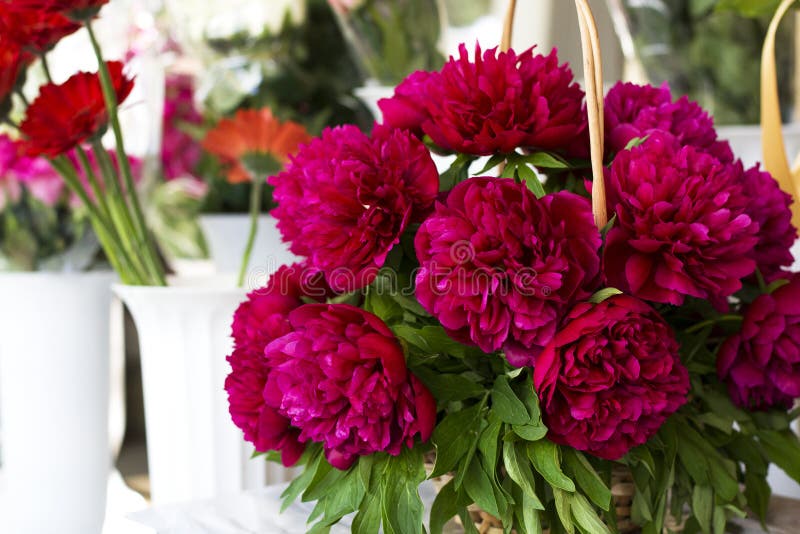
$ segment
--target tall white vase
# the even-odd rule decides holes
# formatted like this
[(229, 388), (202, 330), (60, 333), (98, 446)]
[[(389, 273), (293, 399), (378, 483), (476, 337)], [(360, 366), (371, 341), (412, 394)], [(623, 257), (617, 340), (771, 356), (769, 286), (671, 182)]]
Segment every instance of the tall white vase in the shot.
[(64, 274), (25, 273), (0, 275), (0, 419), (2, 423), (2, 483), (0, 490), (0, 532), (18, 534), (100, 534), (103, 525), (110, 460), (108, 429), (109, 383), (109, 316), (112, 284), (116, 278), (112, 273)]
[[(219, 274), (238, 273), (249, 233), (250, 223), (249, 214), (207, 214), (200, 217), (201, 226), (209, 245), (211, 256)], [(275, 271), (281, 265), (294, 263), (298, 258), (289, 251), (288, 245), (283, 242), (277, 227), (277, 220), (268, 215), (261, 215), (259, 219), (258, 232), (248, 268), (248, 279), (251, 283), (245, 285), (255, 285), (259, 282), (263, 282), (265, 275)]]
[(207, 280), (173, 280), (170, 287), (138, 287), (117, 285), (114, 289), (130, 310), (138, 331), (141, 357), (148, 459), (152, 501), (157, 504), (203, 499), (260, 487), (265, 484), (267, 469), (263, 460), (250, 460), (253, 450), (230, 419), (224, 381), (230, 369), (225, 357), (232, 349), (231, 324), (234, 311), (245, 296), (245, 290), (235, 288), (231, 279), (221, 277)]

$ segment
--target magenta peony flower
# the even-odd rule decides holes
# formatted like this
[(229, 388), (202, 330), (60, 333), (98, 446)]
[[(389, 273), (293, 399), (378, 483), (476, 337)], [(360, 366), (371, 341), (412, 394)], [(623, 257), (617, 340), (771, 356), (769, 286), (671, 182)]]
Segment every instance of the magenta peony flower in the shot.
[(202, 148), (200, 143), (183, 130), (185, 125), (203, 125), (203, 118), (197, 109), (194, 102), (194, 81), (192, 77), (187, 75), (173, 74), (167, 76), (163, 118), (164, 130), (161, 151), (161, 160), (166, 180), (194, 176), (196, 168), (202, 156)]
[(451, 191), (444, 204), (437, 204), (435, 211), (423, 224), (416, 237), (415, 246), (420, 265), (416, 281), (416, 295), (422, 306), (439, 320), (450, 335), (461, 342), (475, 344), (487, 353), (504, 349), (508, 360), (515, 366), (529, 365), (537, 352), (551, 340), (564, 313), (575, 301), (587, 298), (598, 285), (600, 262), (598, 255), (601, 239), (586, 199), (565, 191), (538, 199), (526, 187), (510, 179), (472, 178), (458, 185)]
[(655, 311), (642, 301), (626, 295), (616, 295), (599, 304), (579, 303), (567, 316), (560, 330), (535, 360), (534, 384), (542, 403), (545, 424), (549, 430), (548, 437), (553, 441), (610, 460), (618, 460), (634, 447), (643, 444), (655, 434), (666, 419), (686, 402), (690, 386), (688, 372), (679, 359), (679, 346), (669, 326)]
[(790, 249), (797, 238), (797, 229), (791, 224), (792, 214), (790, 208), (792, 197), (781, 190), (779, 184), (768, 172), (760, 170), (757, 165), (743, 173), (743, 188), (748, 197), (746, 212), (754, 222), (759, 224), (758, 242), (755, 247), (753, 257), (760, 272), (769, 283), (783, 274), (781, 267), (792, 265), (794, 260)]
[(327, 459), (335, 468), (348, 469), (359, 456), (382, 452), (397, 456), (403, 446), (412, 447), (416, 436), (427, 442), (435, 426), (436, 406), (433, 397), (421, 382), (407, 371), (402, 348), (388, 327), (377, 317), (359, 308), (346, 305), (310, 304), (297, 309), (289, 315), (290, 333), (270, 343), (264, 351), (271, 368), (265, 393), (267, 403), (278, 408), (278, 413), (290, 420), (292, 426), (301, 429), (299, 441), (323, 442)]
[(459, 58), (451, 58), (440, 72), (413, 74), (398, 86), (394, 97), (380, 102), (387, 124), (418, 132), (420, 127), (436, 144), (445, 149), (468, 154), (483, 155), (512, 152), (519, 147), (567, 151), (586, 128), (586, 115), (583, 103), (584, 93), (574, 81), (572, 73), (567, 65), (559, 66), (555, 49), (549, 56), (537, 55), (530, 49), (518, 55), (513, 51), (498, 53), (496, 48), (481, 52), (480, 46), (476, 45), (474, 62), (470, 60), (466, 47), (462, 43)]
[(270, 178), (269, 183), (275, 186), (274, 197), (279, 206), (272, 213), (278, 220), (278, 227), (296, 255), (309, 257), (309, 265), (323, 271), (332, 288), (340, 292), (350, 292), (371, 284), (388, 255), (410, 223), (422, 220), (429, 211), (438, 193), (439, 175), (426, 147), (409, 133), (377, 126), (371, 139), (351, 125), (323, 131), (322, 137), (301, 148), (285, 172)]
[(727, 383), (730, 396), (736, 405), (746, 409), (792, 408), (795, 399), (800, 397), (800, 276), (793, 275), (788, 285), (782, 286), (771, 294), (760, 295), (746, 310), (741, 331), (724, 342), (718, 354), (717, 366), (720, 379)]
[(609, 284), (645, 300), (681, 305), (687, 295), (709, 300), (720, 306), (728, 296), (741, 289), (740, 279), (754, 273), (753, 249), (758, 241), (758, 225), (746, 214), (750, 196), (742, 187), (743, 169), (740, 162), (727, 164), (692, 147), (679, 147), (671, 135), (655, 132), (641, 146), (620, 153), (613, 162), (607, 181), (609, 209), (617, 214), (617, 220), (607, 236), (604, 259), (604, 271)]
[(225, 381), (225, 388), (228, 394), (230, 414), (234, 423), (243, 431), (246, 440), (253, 443), (257, 451), (281, 450), (283, 465), (290, 466), (297, 462), (305, 446), (299, 441), (299, 430), (290, 427), (289, 420), (278, 413), (275, 406), (265, 404), (265, 386), (271, 370), (263, 352), (268, 343), (292, 331), (287, 317), (291, 311), (304, 304), (302, 297), (310, 297), (323, 302), (329, 291), (321, 281), (321, 277), (313, 275), (302, 265), (282, 266), (270, 279), (266, 287), (251, 292), (235, 313), (232, 328), (235, 349), (227, 359), (233, 369)]
[(640, 85), (618, 82), (608, 93), (605, 100), (605, 114), (606, 148), (609, 155), (623, 151), (633, 138), (642, 138), (658, 131), (668, 133), (676, 137), (681, 145), (689, 145), (710, 153), (722, 162), (732, 162), (734, 157), (728, 142), (718, 140), (712, 117), (695, 102), (691, 101), (685, 96), (674, 102), (667, 83), (658, 88), (650, 85)]
[(61, 200), (65, 187), (63, 180), (46, 159), (24, 157), (20, 142), (13, 140), (6, 135), (0, 135), (0, 178), (3, 183), (4, 194), (0, 204), (0, 209), (5, 206), (7, 199), (15, 203), (20, 199), (23, 187), (28, 190), (32, 197), (49, 207), (54, 207)]
[(379, 100), (379, 106), (383, 115), (384, 123), (394, 128), (406, 129), (421, 137), (423, 133), (422, 125), (429, 117), (426, 107), (426, 103), (428, 92), (427, 86), (429, 81), (436, 76), (432, 72), (418, 71), (411, 74), (396, 87), (392, 98), (387, 98)]

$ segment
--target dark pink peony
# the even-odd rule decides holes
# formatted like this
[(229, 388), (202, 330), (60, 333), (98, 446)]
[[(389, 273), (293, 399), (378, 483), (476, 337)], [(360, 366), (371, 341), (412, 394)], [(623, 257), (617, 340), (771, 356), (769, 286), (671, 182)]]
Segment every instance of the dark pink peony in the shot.
[(753, 249), (758, 241), (758, 226), (746, 212), (751, 197), (742, 187), (743, 169), (740, 162), (724, 163), (692, 147), (680, 147), (670, 134), (653, 133), (644, 144), (616, 156), (608, 175), (608, 201), (611, 213), (616, 213), (617, 220), (607, 236), (604, 260), (604, 271), (609, 284), (645, 300), (681, 305), (687, 295), (710, 300), (718, 305), (741, 288), (741, 279), (754, 273)]
[(292, 426), (301, 429), (300, 441), (323, 442), (327, 459), (337, 469), (348, 469), (359, 456), (382, 452), (397, 456), (403, 446), (412, 447), (416, 436), (427, 442), (435, 426), (436, 406), (433, 397), (417, 378), (407, 371), (402, 347), (387, 326), (377, 317), (361, 309), (346, 305), (310, 304), (297, 309), (289, 315), (290, 333), (270, 343), (264, 351), (271, 368), (265, 393), (268, 404), (278, 407), (278, 413), (290, 420)]
[(547, 56), (536, 54), (530, 49), (518, 55), (513, 51), (500, 52), (495, 48), (483, 52), (476, 44), (475, 59), (471, 60), (465, 46), (461, 45), (459, 58), (453, 58), (438, 72), (413, 74), (399, 86), (394, 97), (380, 102), (388, 125), (419, 131), (419, 127), (443, 149), (469, 154), (486, 155), (512, 152), (519, 147), (566, 152), (586, 128), (586, 116), (583, 104), (584, 93), (574, 81), (572, 72), (567, 65), (559, 65), (555, 49)]
[(384, 123), (394, 128), (410, 130), (416, 135), (423, 135), (422, 126), (429, 116), (426, 109), (427, 91), (428, 82), (435, 77), (435, 73), (424, 71), (418, 71), (411, 74), (396, 87), (392, 98), (383, 99), (378, 102), (383, 116)]
[(450, 335), (459, 341), (476, 345), (487, 353), (503, 349), (512, 365), (530, 365), (536, 352), (550, 341), (562, 316), (575, 301), (587, 298), (597, 286), (600, 264), (598, 252), (602, 242), (586, 199), (565, 191), (538, 199), (525, 186), (510, 179), (472, 178), (453, 188), (444, 204), (437, 204), (434, 214), (425, 221), (417, 234), (415, 247), (421, 266), (416, 279), (416, 295), (422, 306), (439, 320)]
[(681, 145), (690, 145), (710, 153), (723, 162), (732, 162), (734, 158), (728, 142), (718, 140), (712, 117), (695, 102), (690, 100), (685, 96), (674, 102), (669, 88), (666, 83), (660, 87), (618, 82), (608, 93), (605, 100), (605, 111), (606, 149), (608, 153), (615, 154), (625, 149), (632, 139), (645, 137), (654, 132), (668, 133), (676, 137)]
[(772, 175), (756, 166), (743, 173), (743, 188), (748, 197), (746, 212), (759, 226), (758, 242), (754, 250), (753, 257), (759, 270), (766, 280), (771, 281), (781, 276), (783, 267), (792, 265), (794, 260), (790, 249), (797, 238), (797, 229), (792, 225), (791, 196), (781, 190), (779, 185)]
[(265, 404), (265, 388), (270, 370), (264, 351), (267, 344), (291, 331), (288, 316), (290, 312), (303, 304), (303, 296), (322, 301), (328, 294), (328, 289), (320, 281), (320, 277), (312, 275), (303, 265), (283, 266), (271, 277), (266, 287), (251, 292), (235, 313), (232, 328), (235, 349), (228, 358), (232, 371), (226, 379), (225, 388), (228, 394), (230, 414), (234, 423), (243, 431), (245, 439), (253, 443), (257, 451), (281, 450), (284, 465), (289, 466), (296, 463), (305, 448), (299, 440), (299, 430), (291, 427), (287, 418), (280, 415), (275, 407)]
[(377, 126), (371, 139), (351, 125), (323, 131), (322, 137), (303, 147), (284, 172), (268, 180), (275, 187), (274, 197), (279, 206), (271, 213), (278, 219), (278, 226), (285, 240), (291, 242), (291, 249), (295, 254), (308, 257), (310, 265), (322, 271), (333, 289), (342, 292), (354, 291), (371, 283), (388, 255), (410, 223), (421, 221), (429, 211), (438, 193), (439, 175), (426, 147), (408, 132)]
[(736, 405), (746, 409), (792, 408), (795, 398), (800, 398), (800, 277), (794, 274), (789, 284), (781, 287), (772, 293), (759, 296), (746, 310), (741, 331), (724, 342), (719, 351), (717, 365), (720, 379), (727, 383), (730, 396)]
[(642, 301), (626, 295), (616, 295), (599, 304), (579, 303), (567, 316), (560, 330), (535, 360), (534, 383), (542, 404), (545, 423), (549, 430), (548, 437), (553, 441), (610, 460), (618, 460), (634, 447), (643, 444), (656, 433), (666, 419), (685, 403), (690, 388), (688, 372), (679, 359), (679, 346), (669, 326), (655, 311)]

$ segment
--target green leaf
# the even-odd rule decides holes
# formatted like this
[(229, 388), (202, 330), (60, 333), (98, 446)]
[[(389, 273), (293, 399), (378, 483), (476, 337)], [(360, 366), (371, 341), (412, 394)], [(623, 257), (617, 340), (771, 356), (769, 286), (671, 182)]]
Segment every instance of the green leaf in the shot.
[(517, 167), (517, 175), (523, 180), (530, 191), (538, 198), (544, 197), (546, 193), (540, 180), (536, 173), (531, 168), (524, 164), (522, 164)]
[(502, 428), (502, 422), (498, 420), (490, 413), (489, 419), (490, 423), (482, 432), (478, 442), (478, 449), (483, 456), (487, 473), (490, 477), (494, 477), (498, 459), (499, 436)]
[(381, 289), (370, 287), (365, 300), (364, 305), (365, 310), (374, 314), (388, 324), (403, 318), (403, 308), (387, 293), (385, 288)]
[(426, 326), (422, 328), (417, 328), (408, 324), (396, 324), (391, 326), (392, 330), (399, 338), (429, 354), (448, 354), (453, 356), (462, 357), (471, 349), (449, 337), (441, 326)]
[(454, 187), (459, 183), (469, 178), (469, 167), (475, 159), (474, 156), (459, 154), (448, 170), (443, 173), (440, 178), (440, 191), (442, 192), (451, 190)]
[(749, 469), (749, 465), (744, 477), (745, 485), (745, 490), (744, 494), (747, 500), (748, 507), (754, 512), (761, 522), (762, 526), (766, 527), (766, 516), (768, 509), (771, 496), (771, 489), (767, 483), (766, 474), (759, 474)]
[(541, 425), (537, 426), (529, 425), (513, 425), (512, 429), (516, 435), (527, 441), (537, 441), (542, 439), (546, 436), (548, 429)]
[(525, 424), (529, 422), (530, 417), (524, 404), (519, 399), (511, 387), (507, 377), (502, 375), (496, 379), (492, 393), (492, 410), (499, 416), (502, 421), (512, 424)]
[(484, 168), (483, 168), (472, 176), (483, 176), (489, 171), (502, 163), (506, 160), (506, 154), (494, 154), (488, 161)]
[(299, 495), (304, 492), (313, 479), (320, 464), (322, 457), (321, 449), (317, 449), (313, 451), (308, 451), (303, 454), (310, 454), (309, 458), (305, 465), (301, 474), (291, 482), (281, 495), (283, 502), (281, 508), (281, 513), (285, 512), (291, 504), (295, 502)]
[(438, 493), (431, 508), (430, 521), (430, 534), (441, 534), (446, 523), (458, 513), (458, 503), (453, 480), (450, 480)]
[(379, 534), (381, 523), (381, 501), (379, 492), (374, 492), (367, 495), (353, 521), (352, 526), (352, 532), (356, 534)]
[(531, 499), (528, 495), (523, 492), (522, 495), (522, 519), (526, 534), (542, 534), (542, 527), (540, 514), (536, 506), (539, 501)]
[(333, 468), (326, 460), (322, 459), (314, 476), (306, 491), (303, 493), (302, 500), (304, 502), (316, 501), (324, 497), (328, 491), (337, 486), (344, 477), (347, 472)]
[(463, 483), (467, 493), (474, 502), (485, 511), (497, 517), (502, 515), (498, 505), (491, 481), (480, 465), (480, 461), (474, 460), (466, 468), (466, 472)]
[(598, 514), (586, 498), (586, 497), (579, 493), (575, 493), (572, 497), (570, 506), (572, 515), (576, 522), (583, 532), (594, 534), (611, 534), (611, 532), (606, 524), (602, 522)]
[(480, 414), (483, 408), (483, 403), (447, 415), (435, 429), (432, 437), (432, 441), (436, 447), (437, 453), (435, 467), (431, 477), (441, 476), (452, 471), (461, 460), (477, 442), (481, 421)]
[(538, 168), (557, 169), (565, 169), (569, 168), (569, 163), (554, 155), (544, 152), (538, 152), (522, 158), (522, 160), (531, 165)]
[(646, 136), (642, 137), (636, 137), (630, 140), (627, 145), (626, 144), (625, 150), (630, 150), (641, 145), (646, 141), (649, 136)]
[(692, 511), (702, 530), (705, 534), (710, 534), (712, 526), (712, 520), (714, 512), (714, 492), (710, 486), (696, 485), (693, 490), (692, 497)]
[(789, 476), (800, 484), (800, 443), (797, 436), (790, 430), (785, 431), (759, 430), (757, 435), (767, 457), (778, 466)]
[(573, 520), (571, 511), (573, 494), (565, 492), (557, 487), (552, 487), (556, 510), (556, 511), (561, 523), (568, 534), (574, 534), (575, 530), (575, 525)]
[(574, 492), (576, 488), (574, 482), (563, 473), (560, 463), (559, 450), (558, 446), (548, 440), (544, 439), (536, 442), (531, 442), (527, 444), (527, 450), (528, 456), (536, 469), (551, 486), (570, 492)]
[(486, 390), (481, 386), (462, 374), (443, 374), (427, 367), (420, 367), (414, 370), (415, 374), (431, 392), (440, 405), (456, 401), (461, 401), (472, 398), (476, 398), (486, 393)]
[(594, 503), (605, 511), (609, 511), (611, 503), (611, 491), (595, 470), (591, 464), (582, 453), (571, 448), (565, 448), (563, 451), (563, 458), (566, 465), (572, 474), (577, 485)]
[(535, 480), (529, 464), (523, 460), (524, 454), (524, 444), (505, 441), (503, 445), (503, 456), (504, 466), (512, 480), (520, 487), (533, 503), (536, 510), (543, 510), (545, 509), (538, 497), (534, 486)]
[(600, 290), (590, 297), (589, 302), (594, 304), (598, 304), (604, 301), (613, 296), (623, 294), (623, 292), (615, 288), (605, 288)]

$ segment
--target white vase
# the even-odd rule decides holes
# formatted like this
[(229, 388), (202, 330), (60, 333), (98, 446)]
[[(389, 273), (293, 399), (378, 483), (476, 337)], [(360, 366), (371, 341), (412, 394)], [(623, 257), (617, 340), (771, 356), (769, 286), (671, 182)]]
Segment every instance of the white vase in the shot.
[(235, 288), (231, 277), (217, 277), (203, 280), (178, 279), (171, 281), (171, 287), (139, 287), (119, 285), (114, 288), (131, 312), (138, 331), (142, 370), (148, 459), (152, 501), (157, 504), (203, 499), (260, 487), (265, 484), (267, 469), (263, 460), (250, 460), (254, 448), (244, 441), (241, 433), (230, 420), (224, 382), (230, 368), (225, 358), (232, 349), (231, 324), (234, 311), (245, 296), (245, 290)]
[[(209, 245), (211, 256), (219, 274), (238, 273), (250, 230), (250, 219), (248, 214), (205, 214), (200, 217), (201, 226)], [(267, 275), (273, 272), (283, 265), (293, 263), (299, 259), (289, 251), (287, 244), (282, 241), (281, 235), (277, 228), (277, 220), (270, 215), (261, 215), (259, 219), (258, 231), (248, 269), (246, 287), (259, 285)]]
[(2, 489), (0, 495), (0, 532), (19, 534), (99, 534), (103, 525), (107, 484), (111, 460), (108, 431), (109, 383), (109, 318), (112, 282), (117, 278), (112, 273), (64, 274), (29, 273), (0, 274), (0, 419), (2, 423)]

